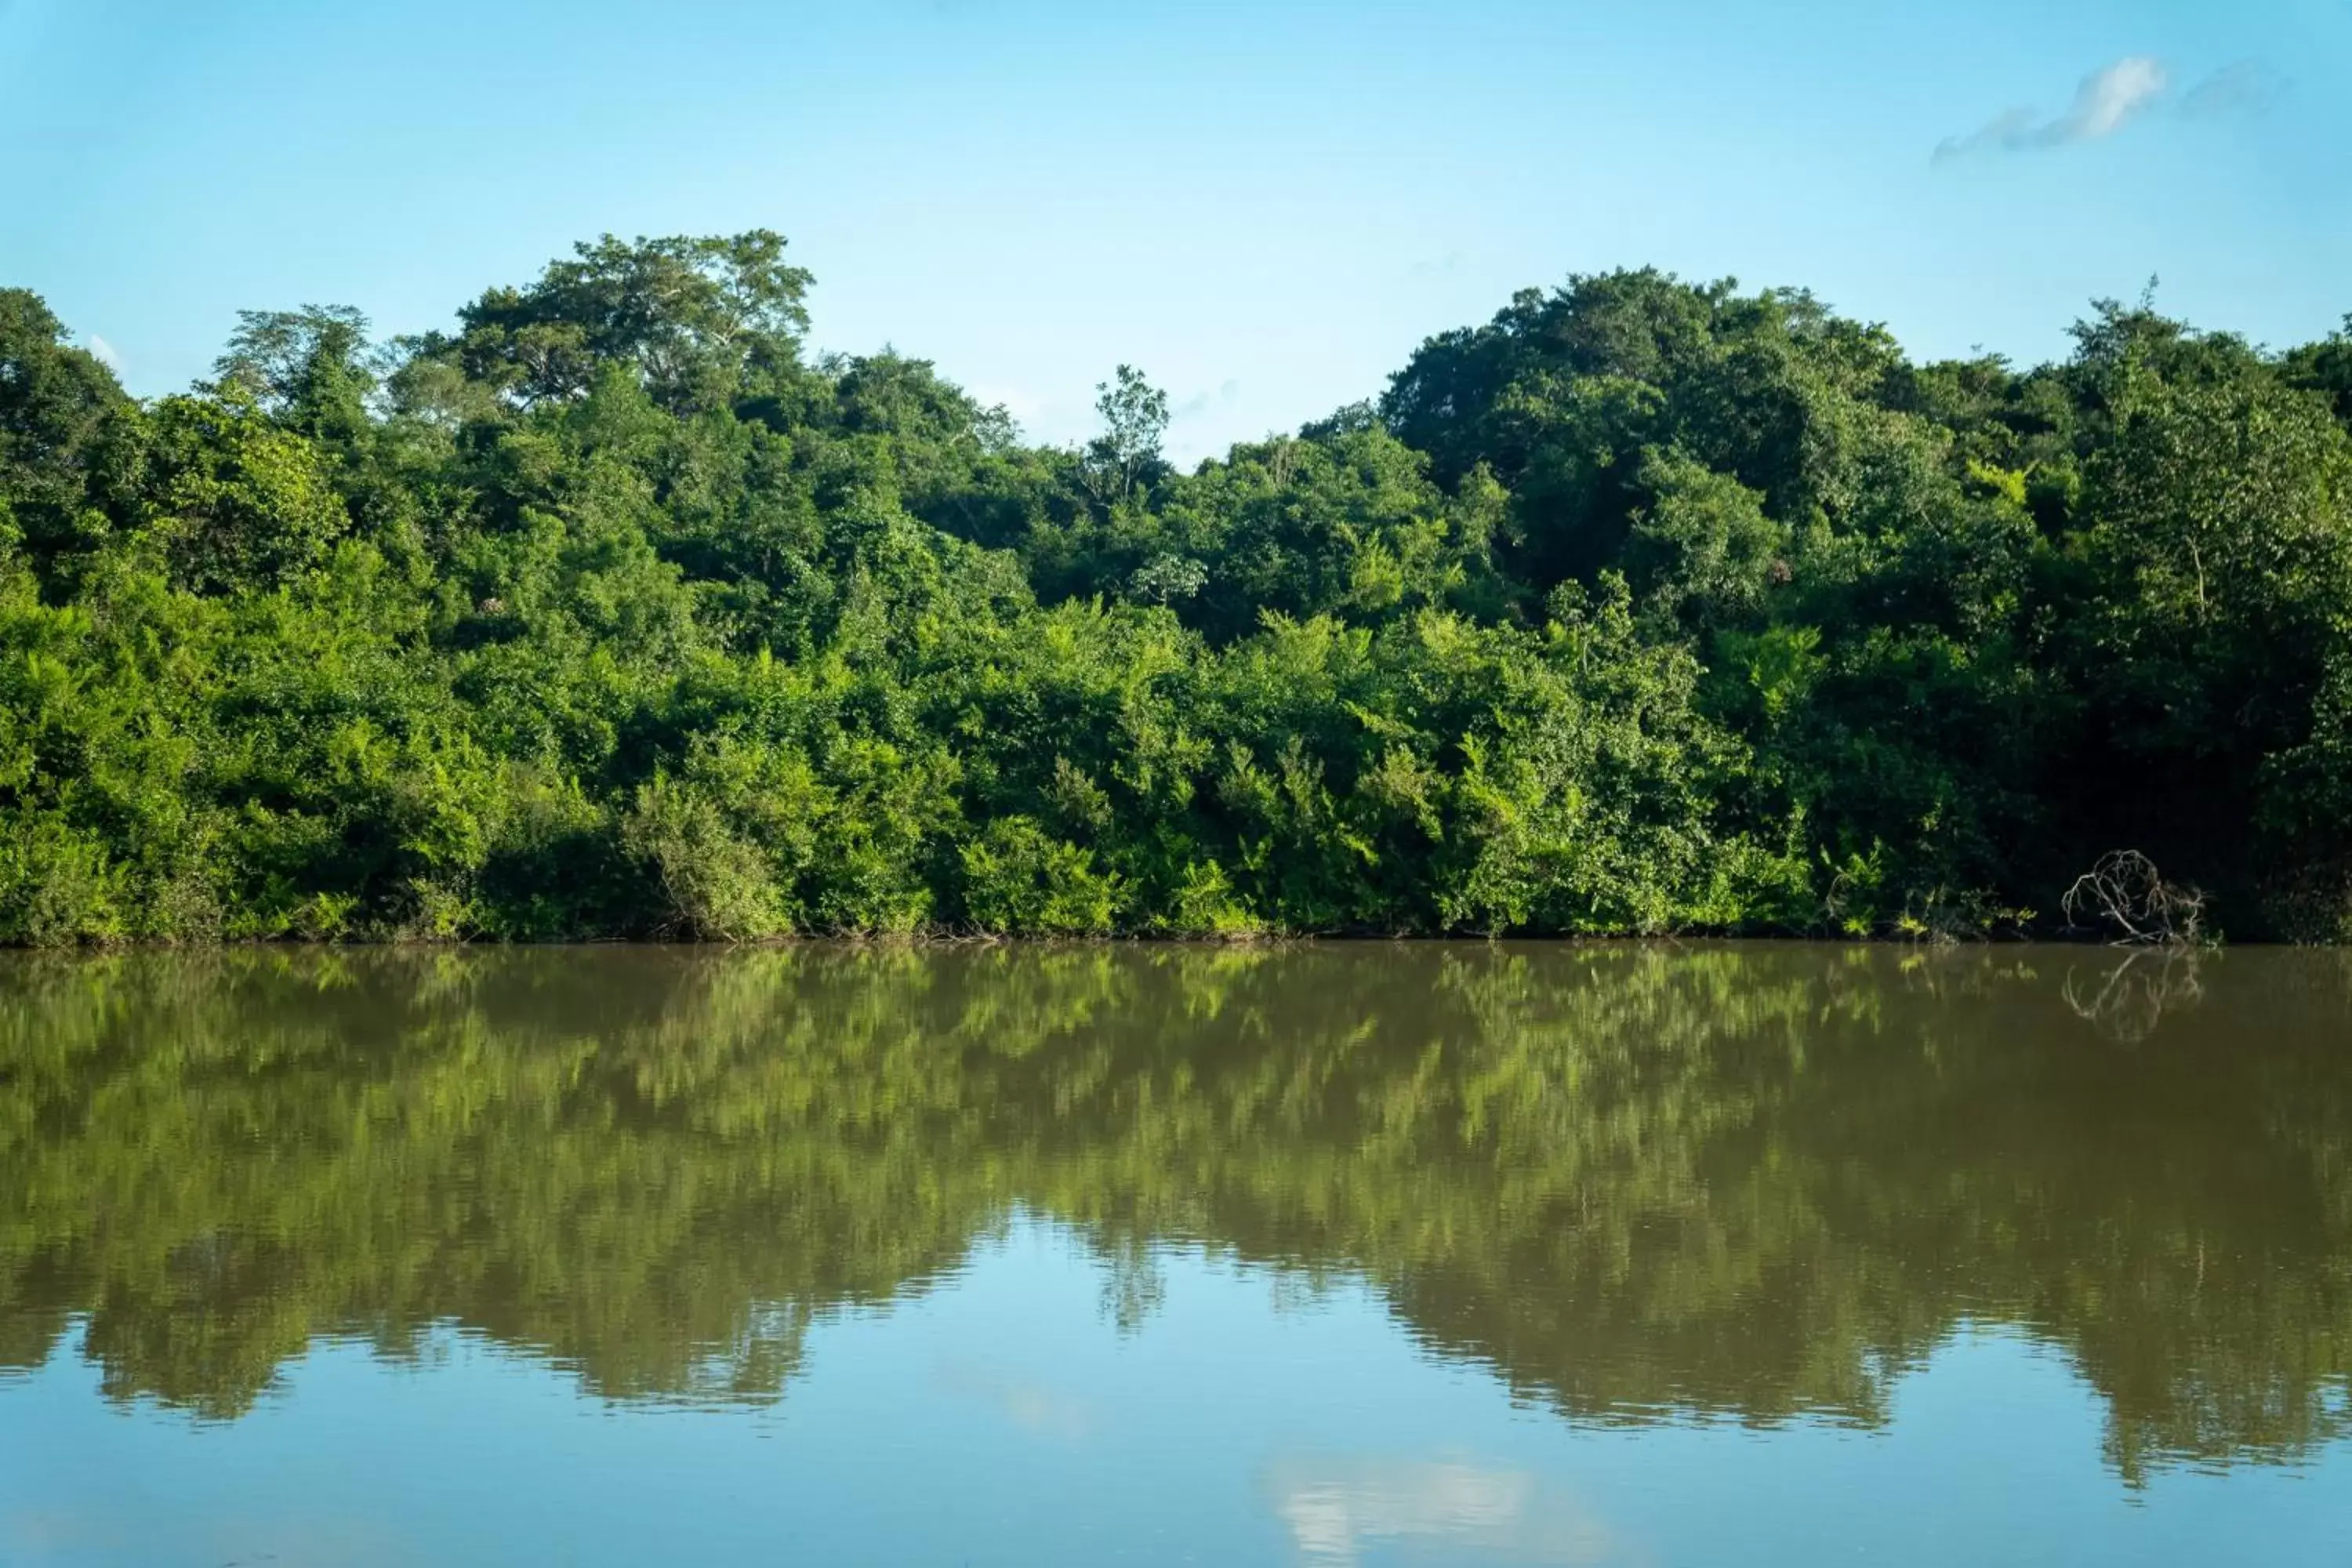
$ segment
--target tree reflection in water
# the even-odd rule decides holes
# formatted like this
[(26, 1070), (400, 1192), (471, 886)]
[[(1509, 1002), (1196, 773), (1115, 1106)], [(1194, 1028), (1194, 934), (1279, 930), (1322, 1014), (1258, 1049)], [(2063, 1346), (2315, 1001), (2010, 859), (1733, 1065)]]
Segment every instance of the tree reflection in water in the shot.
[(1964, 1322), (2008, 1324), (2062, 1348), (2107, 1401), (2109, 1460), (2129, 1478), (2157, 1461), (2290, 1458), (2346, 1428), (2352, 1309), (2352, 976), (2339, 955), (2243, 951), (2202, 957), (2192, 973), (2049, 948), (1918, 952), (1812, 946), (1503, 946), (791, 948), (754, 951), (236, 951), (0, 961), (0, 1365), (38, 1365), (79, 1319), (107, 1391), (234, 1418), (318, 1335), (359, 1334), (402, 1358), (448, 1322), (559, 1361), (613, 1400), (769, 1401), (784, 1394), (816, 1316), (925, 1289), (1016, 1213), (1066, 1225), (1105, 1258), (1105, 1310), (1134, 1329), (1156, 1309), (1160, 1245), (1202, 1243), (1299, 1284), (1360, 1279), (1435, 1352), (1484, 1363), (1516, 1392), (1580, 1421), (1885, 1419), (1888, 1384)]

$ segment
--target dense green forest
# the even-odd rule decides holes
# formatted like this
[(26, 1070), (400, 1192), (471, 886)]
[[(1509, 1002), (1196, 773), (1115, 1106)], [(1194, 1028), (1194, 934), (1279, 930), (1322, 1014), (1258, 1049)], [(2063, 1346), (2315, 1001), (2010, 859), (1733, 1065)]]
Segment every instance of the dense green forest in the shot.
[(1819, 931), (1966, 935), (2055, 928), (2061, 891), (2104, 851), (2131, 847), (2206, 891), (2231, 935), (2341, 940), (2352, 922), (2352, 336), (2276, 353), (2116, 302), (2094, 306), (2066, 362), (2023, 372), (1994, 357), (1926, 364), (1802, 292), (1692, 285), (1648, 269), (1580, 277), (1423, 344), (1376, 399), (1182, 472), (1161, 455), (1169, 400), (1127, 366), (1103, 386), (1101, 435), (1077, 449), (1037, 447), (916, 358), (809, 353), (806, 276), (762, 230), (723, 239), (602, 240), (459, 310), (454, 330), (380, 344), (349, 308), (247, 314), (207, 384), (152, 402), (133, 401), (29, 291), (0, 291), (0, 942), (225, 937), (545, 939), (943, 931), (1055, 933)]
[[(812, 1323), (925, 1292), (1018, 1215), (1064, 1227), (1099, 1258), (1105, 1315), (1147, 1331), (1161, 1292), (1159, 1248), (1199, 1245), (1274, 1271), (1297, 1296), (1327, 1284), (1375, 1290), (1428, 1351), (1489, 1369), (1522, 1398), (1581, 1420), (1887, 1421), (1895, 1382), (1965, 1326), (2003, 1325), (2058, 1350), (2104, 1399), (2108, 1460), (2130, 1479), (2165, 1463), (2295, 1459), (2352, 1430), (2352, 966), (2336, 953), (2139, 954), (1726, 944), (787, 947), (761, 951), (331, 950), (0, 957), (0, 1376), (78, 1350), (110, 1394), (235, 1418), (319, 1338), (354, 1334), (404, 1360), (452, 1323), (570, 1370), (604, 1397), (789, 1402)], [(2121, 1046), (2095, 1000), (2157, 977)]]

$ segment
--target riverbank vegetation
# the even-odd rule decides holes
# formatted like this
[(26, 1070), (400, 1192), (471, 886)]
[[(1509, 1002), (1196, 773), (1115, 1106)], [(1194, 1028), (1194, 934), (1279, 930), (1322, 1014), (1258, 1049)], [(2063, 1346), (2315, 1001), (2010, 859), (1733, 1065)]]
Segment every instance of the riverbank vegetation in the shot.
[(134, 939), (764, 937), (793, 933), (1738, 932), (1958, 934), (2056, 929), (2064, 891), (2107, 851), (2142, 850), (2232, 935), (2340, 939), (2352, 924), (2352, 337), (2273, 353), (2121, 303), (2093, 308), (2063, 363), (1913, 363), (1888, 335), (1796, 292), (1691, 284), (1646, 269), (1579, 278), (1422, 345), (1376, 399), (1183, 471), (1162, 456), (1168, 398), (1127, 366), (1104, 384), (1101, 435), (1079, 448), (1039, 447), (916, 358), (809, 353), (806, 276), (758, 231), (728, 238), (602, 241), (462, 309), (452, 330), (383, 344), (345, 308), (247, 314), (207, 384), (140, 403), (28, 291), (0, 291), (0, 941), (31, 944)]

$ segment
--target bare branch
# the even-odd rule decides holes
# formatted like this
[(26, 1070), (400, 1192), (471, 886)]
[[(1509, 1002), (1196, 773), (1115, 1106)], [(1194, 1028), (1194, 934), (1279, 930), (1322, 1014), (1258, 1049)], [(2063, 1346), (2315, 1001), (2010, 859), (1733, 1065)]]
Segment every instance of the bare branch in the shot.
[(2201, 938), (2205, 895), (2196, 888), (2167, 882), (2148, 858), (2136, 849), (2108, 853), (2070, 887), (2060, 901), (2070, 930), (2103, 930), (2116, 945), (2191, 945)]

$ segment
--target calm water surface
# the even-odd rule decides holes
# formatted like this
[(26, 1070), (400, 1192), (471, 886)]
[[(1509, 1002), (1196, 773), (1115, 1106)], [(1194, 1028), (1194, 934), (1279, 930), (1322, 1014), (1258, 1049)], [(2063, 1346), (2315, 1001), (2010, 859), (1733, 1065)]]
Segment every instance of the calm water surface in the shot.
[(2095, 951), (1498, 947), (282, 952), (0, 958), (0, 1563), (994, 1563), (2139, 1564), (2352, 1562), (2352, 956), (2246, 951), (2169, 961)]

